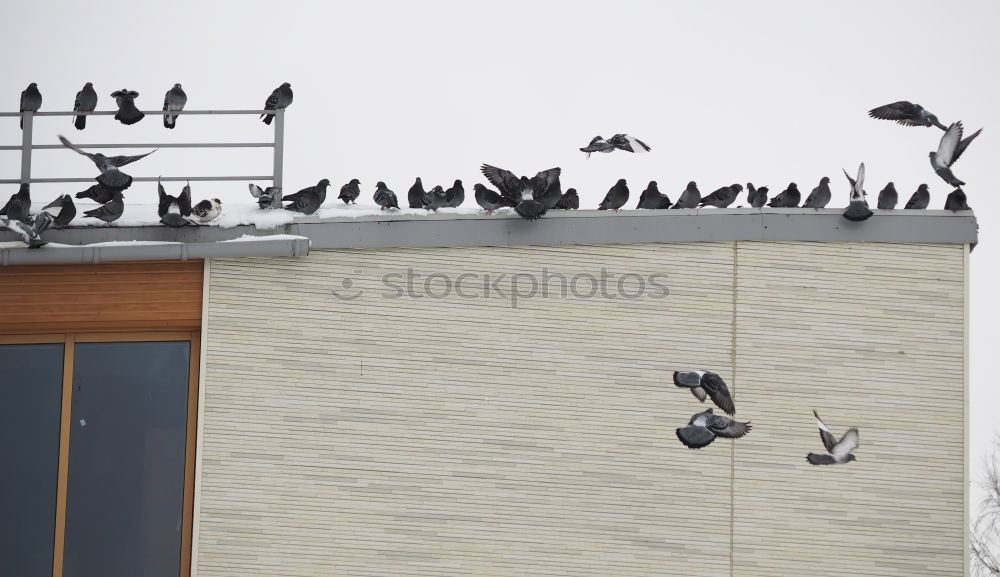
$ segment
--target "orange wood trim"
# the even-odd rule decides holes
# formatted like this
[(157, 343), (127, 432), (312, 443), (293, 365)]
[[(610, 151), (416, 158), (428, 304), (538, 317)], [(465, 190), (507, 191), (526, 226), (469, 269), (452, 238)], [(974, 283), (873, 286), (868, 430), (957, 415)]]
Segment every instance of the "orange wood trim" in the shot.
[(96, 343), (115, 342), (141, 342), (164, 341), (187, 341), (191, 339), (192, 332), (170, 331), (145, 331), (143, 332), (112, 332), (76, 333), (75, 338), (76, 342)]
[(0, 335), (0, 344), (36, 344), (61, 343), (65, 341), (66, 333), (35, 334), (30, 334), (15, 335), (7, 334)]
[(187, 422), (185, 456), (184, 487), (182, 522), (182, 532), (180, 573), (181, 577), (189, 577), (191, 572), (191, 559), (192, 547), (196, 458), (197, 446), (196, 447), (200, 368), (200, 331), (193, 331), (189, 333), (190, 341), (190, 355)]
[(56, 509), (53, 561), (53, 577), (62, 577), (65, 540), (66, 508), (68, 485), (69, 449), (71, 427), (72, 395), (72, 383), (75, 348), (73, 334), (66, 334), (64, 338), (64, 359), (60, 422), (60, 433), (57, 480)]
[[(54, 334), (64, 332), (100, 332), (108, 329), (118, 332), (146, 332), (165, 329), (187, 331), (200, 328), (200, 322), (186, 319), (181, 319), (173, 321), (157, 321), (151, 324), (149, 320), (133, 321), (115, 321), (112, 326), (108, 323), (83, 321), (79, 322), (25, 322), (22, 328), (10, 328), (6, 326), (0, 326), (5, 336), (10, 335), (32, 335), (42, 333)], [(26, 342), (15, 339), (11, 342), (17, 343)]]

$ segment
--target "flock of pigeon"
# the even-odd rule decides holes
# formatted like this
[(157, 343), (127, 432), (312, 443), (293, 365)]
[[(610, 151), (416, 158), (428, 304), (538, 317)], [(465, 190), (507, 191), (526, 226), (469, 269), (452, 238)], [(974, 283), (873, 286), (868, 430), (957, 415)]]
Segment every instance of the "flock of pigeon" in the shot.
[[(678, 439), (686, 446), (692, 449), (700, 449), (710, 444), (718, 437), (737, 439), (749, 433), (752, 428), (750, 422), (739, 422), (724, 416), (714, 415), (712, 407), (704, 411), (693, 415), (686, 426), (675, 429)], [(710, 371), (674, 371), (673, 376), (674, 384), (678, 387), (690, 389), (696, 398), (701, 402), (709, 398), (728, 415), (735, 415), (735, 404), (726, 383), (718, 374)], [(859, 446), (859, 433), (857, 427), (851, 427), (838, 441), (820, 418), (818, 413), (813, 410), (822, 442), (828, 454), (810, 453), (806, 456), (806, 460), (813, 465), (824, 465), (841, 464), (857, 460), (851, 452)]]
[[(560, 167), (543, 170), (530, 178), (484, 163), (479, 170), (496, 191), (478, 183), (474, 185), (474, 200), (488, 214), (507, 207), (526, 220), (537, 220), (549, 210), (579, 209), (579, 195), (574, 187), (562, 192)], [(944, 209), (956, 211), (970, 209), (962, 186), (966, 185), (951, 172), (954, 164), (982, 129), (965, 138), (961, 120), (946, 127), (922, 106), (904, 100), (869, 110), (871, 118), (891, 120), (907, 126), (936, 126), (944, 130), (937, 152), (930, 152), (930, 164), (939, 176), (956, 189), (948, 195)], [(110, 224), (122, 216), (125, 206), (122, 192), (131, 186), (133, 178), (119, 169), (156, 151), (132, 156), (114, 156), (85, 152), (60, 134), (62, 145), (90, 159), (99, 171), (96, 184), (74, 196), (93, 200), (102, 205), (83, 214)], [(31, 215), (29, 185), (25, 182), (0, 211), (0, 225), (19, 232), (30, 248), (42, 247), (41, 233), (51, 226), (67, 226), (77, 213), (71, 197), (65, 194), (44, 207), (38, 215)], [(658, 189), (657, 181), (650, 181), (637, 202), (636, 209), (686, 209), (702, 207), (731, 207), (745, 188), (740, 184), (725, 185), (703, 197), (695, 181), (689, 182), (675, 203)], [(205, 224), (220, 216), (222, 204), (216, 197), (192, 205), (190, 182), (177, 198), (167, 194), (158, 181), (160, 223), (173, 227)], [(249, 182), (249, 191), (261, 209), (282, 209), (311, 215), (324, 204), (330, 181), (324, 178), (316, 184), (284, 197), (280, 186), (263, 188)], [(409, 207), (434, 211), (463, 204), (466, 192), (460, 179), (447, 189), (439, 185), (427, 190), (418, 176), (406, 195)], [(802, 196), (794, 181), (770, 200), (768, 187), (747, 183), (747, 204), (752, 207), (798, 208)], [(842, 216), (851, 221), (865, 221), (874, 214), (869, 207), (864, 187), (865, 167), (861, 162), (855, 178), (843, 171), (850, 184), (850, 201)], [(612, 138), (594, 137), (581, 151), (588, 155), (619, 150), (634, 153), (650, 152), (651, 147), (629, 134), (615, 134)], [(145, 115), (135, 106), (136, 90), (121, 89), (112, 93), (118, 107), (115, 118), (128, 126), (141, 120)], [(176, 84), (164, 95), (163, 125), (172, 130), (188, 99), (180, 84)], [(74, 125), (81, 131), (86, 127), (86, 113), (96, 110), (97, 94), (89, 81), (76, 96)], [(618, 211), (629, 201), (630, 193), (626, 179), (618, 179), (596, 209)], [(801, 206), (805, 208), (824, 208), (831, 200), (830, 177), (823, 176)], [(284, 83), (269, 94), (263, 109), (269, 111), (287, 108), (294, 100), (290, 84)], [(382, 210), (399, 209), (397, 195), (379, 180), (372, 198)], [(21, 93), (20, 112), (39, 110), (43, 99), (34, 82)], [(878, 209), (895, 209), (899, 199), (894, 183), (890, 182), (878, 193)], [(930, 199), (928, 184), (921, 184), (905, 205), (906, 209), (926, 209)], [(346, 204), (355, 203), (361, 194), (359, 179), (353, 179), (341, 187), (338, 198)], [(265, 112), (260, 119), (269, 125), (274, 116)]]

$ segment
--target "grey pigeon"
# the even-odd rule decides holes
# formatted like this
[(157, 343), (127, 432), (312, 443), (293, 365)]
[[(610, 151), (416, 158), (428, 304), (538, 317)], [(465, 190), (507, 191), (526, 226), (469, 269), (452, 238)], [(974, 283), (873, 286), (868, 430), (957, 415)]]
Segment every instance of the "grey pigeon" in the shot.
[(281, 201), (292, 203), (283, 207), (287, 210), (298, 212), (308, 215), (315, 213), (325, 201), (327, 193), (326, 190), (330, 185), (329, 180), (324, 178), (317, 183), (317, 185), (307, 187), (295, 193), (284, 197)]
[(210, 222), (214, 220), (221, 214), (222, 208), (222, 204), (220, 200), (215, 198), (200, 201), (192, 207), (191, 215), (188, 219), (202, 224)]
[(857, 179), (852, 179), (846, 171), (842, 171), (849, 181), (851, 186), (850, 200), (849, 205), (842, 214), (845, 219), (856, 222), (864, 221), (871, 217), (873, 214), (868, 205), (866, 198), (866, 193), (863, 188), (865, 175), (865, 166), (863, 162), (858, 167)]
[(824, 208), (831, 201), (831, 191), (829, 187), (830, 177), (822, 177), (818, 186), (813, 189), (803, 205), (803, 208)]
[(625, 134), (617, 134), (609, 139), (605, 139), (600, 136), (594, 137), (588, 145), (580, 150), (586, 153), (588, 158), (594, 152), (609, 153), (616, 149), (637, 153), (642, 153), (647, 152), (652, 149), (640, 140), (629, 135)]
[(948, 194), (944, 208), (946, 210), (956, 211), (965, 210), (972, 210), (970, 206), (967, 203), (967, 199), (966, 195), (962, 189), (958, 188)]
[(282, 188), (273, 186), (262, 189), (253, 183), (249, 183), (250, 194), (257, 199), (259, 208), (263, 209), (282, 208)]
[(163, 110), (165, 113), (163, 116), (164, 127), (172, 130), (175, 126), (177, 115), (167, 114), (170, 112), (182, 111), (187, 101), (187, 97), (180, 83), (175, 83), (171, 89), (166, 92), (163, 105)]
[(761, 208), (767, 203), (769, 190), (767, 186), (756, 188), (752, 183), (748, 182), (747, 184), (748, 194), (748, 201), (751, 207), (756, 208)]
[(111, 189), (124, 190), (132, 184), (132, 177), (120, 171), (119, 168), (143, 158), (159, 149), (140, 155), (130, 156), (118, 156), (108, 157), (100, 153), (88, 153), (74, 145), (63, 136), (59, 135), (60, 140), (64, 146), (76, 152), (89, 158), (102, 173), (95, 179), (101, 184)]
[(731, 184), (733, 185), (721, 187), (702, 199), (699, 205), (700, 207), (707, 206), (711, 206), (719, 208), (726, 208), (731, 205), (735, 201), (739, 194), (743, 190), (743, 186), (739, 184)]
[(422, 201), (425, 191), (420, 177), (417, 177), (414, 183), (410, 188), (408, 192), (408, 200), (409, 208), (422, 208)]
[(718, 374), (710, 371), (674, 371), (673, 376), (673, 382), (678, 387), (689, 388), (700, 402), (704, 402), (707, 396), (720, 408), (730, 415), (735, 414), (734, 402), (725, 382)]
[(679, 209), (696, 208), (701, 200), (701, 195), (698, 189), (695, 181), (690, 181), (687, 186), (678, 199), (678, 201), (670, 208), (675, 209)]
[(341, 187), (338, 198), (342, 200), (346, 205), (352, 202), (356, 203), (356, 199), (360, 196), (360, 181), (357, 179), (353, 179)]
[(422, 198), (422, 208), (436, 212), (440, 208), (447, 206), (447, 192), (440, 186), (434, 186), (431, 190), (426, 192)]
[(579, 197), (576, 188), (569, 188), (560, 198), (554, 208), (562, 210), (577, 210), (579, 207)]
[(964, 130), (962, 123), (958, 121), (950, 125), (940, 140), (938, 152), (929, 152), (930, 162), (936, 173), (951, 186), (960, 187), (966, 184), (952, 173), (951, 167), (959, 158), (968, 146), (983, 130), (979, 129), (967, 138), (962, 139)]
[(898, 202), (898, 195), (893, 182), (889, 182), (880, 192), (878, 197), (877, 206), (878, 209), (883, 209), (890, 210), (895, 208)]
[(381, 210), (399, 208), (397, 198), (394, 192), (388, 188), (386, 184), (382, 181), (378, 181), (376, 185), (376, 190), (373, 197), (375, 202), (379, 205)]
[(452, 208), (459, 207), (464, 201), (465, 197), (464, 188), (461, 180), (455, 180), (455, 181), (452, 187), (446, 190), (447, 206)]
[(135, 124), (144, 118), (145, 114), (136, 107), (134, 100), (140, 93), (124, 88), (114, 92), (110, 95), (115, 98), (118, 110), (114, 117), (115, 119), (119, 120), (122, 124), (129, 125)]
[(613, 187), (611, 187), (603, 200), (598, 206), (598, 210), (610, 210), (618, 211), (627, 201), (629, 197), (629, 190), (625, 179), (619, 179)]
[[(28, 245), (28, 248), (34, 249), (39, 248), (47, 243), (41, 240), (40, 233), (34, 226), (21, 221), (0, 216), (0, 228), (7, 228), (12, 231), (19, 233), (22, 237), (24, 243)], [(35, 223), (47, 227), (47, 223), (52, 217), (46, 213), (42, 213), (48, 218), (43, 218)]]
[(42, 208), (42, 212), (50, 214), (53, 218), (53, 224), (57, 227), (67, 227), (76, 215), (77, 211), (71, 196), (67, 194), (63, 194)]
[(110, 188), (102, 184), (97, 183), (85, 190), (75, 194), (75, 198), (80, 199), (90, 199), (99, 204), (103, 204), (111, 200), (118, 189)]
[(552, 181), (545, 191), (541, 194), (536, 196), (536, 200), (541, 203), (546, 211), (554, 208), (558, 204), (562, 197), (561, 183), (558, 174)]
[(907, 209), (926, 209), (929, 204), (930, 198), (929, 188), (927, 184), (921, 184), (908, 201), (904, 208)]
[[(529, 179), (524, 176), (518, 177), (509, 171), (483, 163), (481, 170), (487, 180), (497, 188), (501, 194), (514, 204), (514, 210), (518, 215), (527, 220), (536, 220), (545, 214), (547, 210), (547, 204), (553, 200), (549, 189), (559, 186), (559, 177), (561, 173), (561, 168), (557, 167), (538, 172), (533, 178)], [(559, 201), (555, 200), (553, 206)]]
[(111, 200), (96, 208), (84, 212), (85, 216), (97, 218), (107, 223), (108, 227), (113, 222), (117, 220), (122, 216), (124, 209), (123, 194), (119, 191), (114, 191)]
[(31, 204), (30, 191), (30, 183), (21, 183), (18, 191), (12, 195), (4, 206), (0, 210), (0, 215), (5, 215), (14, 220), (21, 221), (26, 221), (30, 220), (30, 208)]
[(658, 189), (657, 181), (650, 181), (645, 189), (641, 194), (636, 209), (668, 209), (672, 203), (667, 195), (662, 194)]
[(779, 208), (792, 208), (797, 207), (801, 197), (801, 194), (797, 187), (796, 183), (791, 182), (786, 189), (773, 198), (768, 202), (767, 206)]
[[(34, 112), (39, 110), (42, 103), (42, 97), (36, 83), (33, 82), (28, 85), (26, 89), (22, 91), (20, 101), (20, 112), (22, 113), (28, 111)], [(20, 126), (23, 130), (23, 115), (20, 121)]]
[(509, 199), (501, 195), (497, 192), (488, 188), (478, 183), (474, 185), (474, 193), (475, 199), (478, 205), (485, 210), (487, 215), (491, 214), (494, 210), (505, 207), (513, 207), (514, 203)]
[(907, 126), (936, 126), (943, 130), (946, 130), (945, 126), (941, 124), (936, 116), (930, 113), (921, 106), (907, 101), (900, 101), (874, 108), (867, 113), (871, 118), (889, 120), (895, 121), (899, 124)]
[[(77, 93), (74, 106), (74, 112), (90, 112), (95, 111), (98, 99), (98, 96), (91, 82), (87, 82), (81, 90)], [(74, 121), (75, 127), (79, 130), (83, 130), (86, 125), (87, 115), (76, 115)]]
[(807, 461), (814, 465), (824, 465), (841, 464), (857, 460), (851, 452), (859, 446), (859, 433), (856, 427), (850, 427), (838, 441), (819, 417), (818, 413), (814, 410), (814, 414), (823, 444), (828, 454), (809, 453), (806, 457)]
[[(293, 94), (289, 83), (285, 82), (275, 89), (267, 99), (262, 110), (275, 110), (287, 108), (293, 101)], [(274, 116), (273, 114), (262, 114), (260, 117), (265, 124), (270, 125)]]
[(717, 416), (713, 414), (713, 409), (709, 408), (705, 411), (692, 416), (687, 426), (676, 429), (677, 436), (682, 443), (692, 449), (699, 449), (712, 443), (716, 437), (720, 437), (736, 439), (745, 436), (752, 428), (750, 422), (741, 423), (723, 416)]
[(167, 214), (171, 212), (179, 213), (182, 217), (186, 217), (190, 215), (192, 211), (191, 202), (191, 191), (189, 183), (183, 188), (181, 194), (177, 197), (167, 194), (159, 179), (157, 180), (158, 195), (158, 216), (162, 218)]

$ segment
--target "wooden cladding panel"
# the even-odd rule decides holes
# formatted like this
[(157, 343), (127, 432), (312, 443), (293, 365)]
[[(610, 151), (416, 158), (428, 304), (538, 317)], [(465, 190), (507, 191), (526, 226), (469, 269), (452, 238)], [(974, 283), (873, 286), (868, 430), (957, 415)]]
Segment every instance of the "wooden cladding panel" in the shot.
[(106, 263), (93, 265), (38, 265), (0, 267), (0, 333), (173, 327), (182, 328), (198, 328), (201, 322), (203, 275), (203, 261)]

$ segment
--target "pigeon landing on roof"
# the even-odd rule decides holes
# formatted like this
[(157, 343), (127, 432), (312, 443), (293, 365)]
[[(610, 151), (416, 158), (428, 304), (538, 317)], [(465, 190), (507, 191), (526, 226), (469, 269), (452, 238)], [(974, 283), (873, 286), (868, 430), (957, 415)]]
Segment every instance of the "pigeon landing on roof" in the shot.
[(503, 196), (513, 203), (515, 211), (518, 215), (527, 220), (536, 220), (547, 212), (547, 205), (551, 202), (553, 206), (558, 202), (558, 198), (554, 200), (550, 189), (559, 186), (558, 181), (561, 171), (559, 167), (538, 172), (533, 178), (529, 179), (523, 175), (519, 178), (509, 171), (483, 163), (481, 170), (489, 182), (495, 186)]
[(771, 207), (788, 208), (792, 208), (797, 207), (801, 198), (801, 194), (797, 187), (796, 183), (791, 182), (786, 189), (770, 200), (767, 205)]
[(119, 120), (122, 124), (129, 125), (135, 124), (144, 118), (145, 114), (140, 111), (135, 105), (134, 100), (140, 94), (136, 91), (132, 91), (124, 88), (114, 92), (110, 95), (115, 98), (118, 110), (114, 117), (115, 119)]
[(99, 207), (84, 212), (85, 216), (97, 218), (107, 223), (108, 227), (113, 222), (117, 220), (122, 216), (124, 209), (123, 194), (117, 190), (112, 192), (112, 199)]
[(388, 188), (386, 184), (382, 181), (378, 181), (376, 185), (376, 190), (373, 198), (376, 204), (380, 206), (380, 210), (393, 209), (399, 209), (398, 200), (394, 192)]
[(156, 151), (157, 149), (141, 155), (129, 156), (118, 156), (108, 157), (100, 153), (88, 153), (74, 145), (63, 136), (59, 135), (60, 140), (64, 146), (76, 152), (89, 158), (102, 173), (95, 179), (105, 187), (118, 190), (124, 190), (132, 184), (132, 177), (120, 171), (119, 168), (143, 158)]
[(861, 163), (858, 169), (857, 179), (852, 179), (844, 169), (844, 174), (849, 181), (851, 186), (850, 201), (849, 205), (842, 214), (845, 219), (856, 222), (864, 221), (871, 217), (873, 214), (868, 205), (866, 198), (866, 193), (863, 188), (865, 173), (865, 164)]
[(735, 404), (725, 382), (718, 374), (708, 371), (674, 371), (673, 376), (673, 382), (678, 387), (689, 388), (693, 394), (700, 402), (704, 402), (707, 396), (711, 398), (716, 405), (730, 415), (735, 414)]
[(42, 213), (43, 216), (35, 221), (34, 226), (21, 221), (0, 216), (0, 228), (6, 228), (20, 234), (24, 243), (28, 245), (28, 248), (35, 249), (47, 244), (41, 239), (39, 227), (44, 230), (51, 221), (52, 217), (46, 213)]
[(579, 197), (576, 188), (569, 188), (560, 198), (554, 208), (562, 210), (577, 210), (579, 207)]
[(961, 188), (957, 188), (947, 196), (944, 208), (946, 210), (956, 211), (965, 210), (972, 210), (970, 206), (967, 203), (967, 196)]
[(11, 196), (6, 203), (0, 210), (0, 215), (5, 215), (14, 220), (26, 222), (30, 220), (30, 208), (31, 204), (30, 191), (30, 183), (21, 183), (18, 191)]
[(700, 207), (711, 206), (718, 208), (726, 208), (734, 202), (744, 187), (739, 184), (731, 184), (733, 185), (721, 187), (702, 199), (699, 205)]
[(926, 110), (922, 106), (906, 101), (899, 101), (871, 109), (868, 114), (871, 118), (896, 121), (899, 125), (912, 126), (936, 126), (943, 130), (947, 130), (944, 125), (940, 123), (937, 117)]
[(605, 139), (599, 136), (593, 138), (588, 146), (579, 149), (586, 153), (588, 158), (594, 152), (609, 153), (616, 149), (622, 150), (635, 153), (645, 153), (652, 149), (640, 140), (627, 134), (617, 134), (609, 139)]
[(913, 194), (905, 205), (905, 209), (926, 209), (929, 204), (930, 198), (929, 188), (927, 184), (921, 184)]
[[(91, 82), (87, 82), (81, 90), (77, 93), (74, 106), (74, 112), (93, 112), (96, 108), (98, 96)], [(79, 130), (83, 130), (86, 125), (87, 115), (79, 115), (74, 117), (74, 126)]]
[(414, 183), (408, 191), (408, 202), (409, 208), (422, 208), (422, 200), (425, 193), (421, 178), (417, 177)]
[(514, 203), (509, 199), (490, 189), (478, 183), (474, 185), (474, 193), (475, 199), (478, 205), (485, 210), (487, 215), (491, 215), (494, 210), (505, 207), (513, 207)]
[(74, 203), (69, 194), (63, 194), (42, 208), (42, 212), (50, 214), (53, 218), (52, 224), (58, 228), (67, 227), (76, 215), (77, 211)]
[(464, 202), (465, 196), (464, 188), (461, 180), (455, 180), (453, 186), (446, 191), (447, 207), (455, 208), (460, 206)]
[(352, 202), (356, 203), (356, 199), (360, 196), (360, 181), (357, 179), (353, 179), (341, 187), (338, 198), (342, 200), (346, 205)]
[(658, 189), (657, 181), (650, 181), (645, 189), (641, 194), (636, 209), (668, 209), (672, 204), (668, 196), (663, 194)]
[(877, 206), (878, 209), (883, 209), (890, 210), (895, 208), (898, 202), (898, 195), (893, 182), (889, 182), (880, 192), (878, 197)]
[(849, 428), (840, 440), (836, 439), (814, 410), (814, 414), (823, 444), (828, 454), (809, 453), (806, 458), (812, 465), (824, 465), (841, 464), (857, 460), (851, 452), (859, 446), (859, 433), (856, 427)]
[[(34, 112), (39, 110), (42, 103), (42, 96), (37, 88), (37, 84), (33, 82), (28, 85), (26, 89), (22, 91), (20, 101), (20, 112), (30, 111)], [(20, 121), (20, 126), (23, 130), (23, 115)]]
[(621, 207), (625, 205), (629, 197), (629, 190), (625, 179), (619, 179), (615, 185), (611, 187), (603, 200), (598, 206), (598, 210), (606, 210), (610, 209), (617, 212)]
[(822, 177), (818, 186), (813, 189), (803, 205), (803, 208), (824, 208), (831, 201), (831, 191), (829, 187), (830, 177)]
[(202, 224), (210, 222), (214, 220), (221, 214), (222, 208), (222, 204), (220, 200), (215, 198), (200, 201), (192, 207), (191, 215), (188, 220)]
[(701, 195), (695, 181), (690, 181), (687, 186), (678, 199), (678, 201), (670, 208), (675, 209), (696, 208), (701, 200)]
[(182, 111), (187, 101), (187, 97), (180, 83), (175, 83), (171, 89), (166, 92), (163, 105), (163, 110), (165, 113), (163, 116), (164, 127), (172, 130), (175, 126), (177, 116), (169, 114), (169, 112)]
[(979, 129), (967, 138), (963, 139), (964, 128), (960, 120), (949, 126), (940, 140), (938, 152), (929, 152), (930, 162), (936, 173), (951, 186), (960, 187), (966, 184), (952, 173), (951, 166), (957, 161), (968, 146), (983, 130)]
[(761, 208), (767, 203), (769, 190), (767, 186), (756, 188), (752, 183), (748, 182), (747, 184), (748, 194), (748, 201), (751, 207), (756, 208)]
[(283, 208), (287, 210), (303, 213), (307, 215), (312, 214), (324, 203), (327, 195), (326, 189), (330, 186), (329, 180), (324, 178), (317, 183), (317, 185), (307, 187), (297, 192), (283, 198), (283, 202), (291, 202)]
[(750, 422), (741, 423), (723, 416), (717, 416), (713, 414), (713, 409), (709, 408), (705, 411), (692, 416), (687, 426), (676, 429), (676, 435), (683, 444), (692, 449), (699, 449), (712, 443), (716, 437), (720, 437), (736, 439), (745, 436), (752, 428)]
[[(287, 108), (293, 101), (293, 94), (289, 83), (285, 82), (275, 89), (267, 99), (262, 110), (275, 110)], [(260, 117), (265, 124), (270, 125), (274, 116), (273, 114), (262, 114)]]
[(167, 194), (159, 179), (157, 180), (158, 197), (158, 215), (161, 219), (170, 212), (177, 213), (184, 217), (188, 216), (192, 213), (191, 200), (191, 191), (189, 183), (183, 188), (181, 194), (177, 197)]
[(249, 191), (253, 198), (257, 199), (258, 205), (261, 209), (283, 208), (282, 203), (282, 188), (273, 186), (262, 189), (253, 183), (249, 183)]

